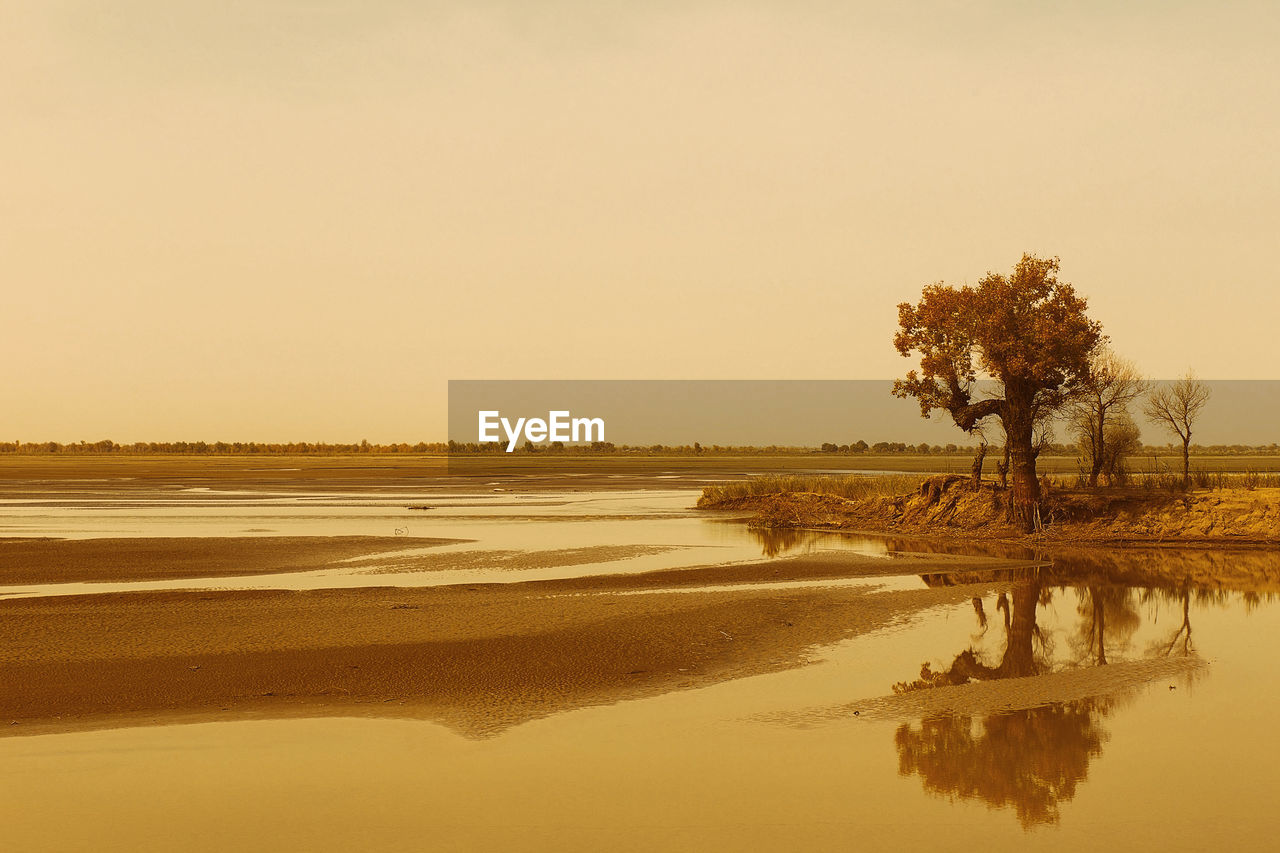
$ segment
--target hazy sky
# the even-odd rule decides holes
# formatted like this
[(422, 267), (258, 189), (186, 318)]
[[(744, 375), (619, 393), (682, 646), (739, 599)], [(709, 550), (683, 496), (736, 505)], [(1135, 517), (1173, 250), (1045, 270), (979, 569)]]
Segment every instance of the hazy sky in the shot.
[(0, 206), (4, 439), (430, 440), (444, 438), (448, 378), (882, 378), (908, 369), (890, 345), (898, 304), (932, 281), (975, 282), (986, 270), (1009, 270), (1023, 251), (1056, 256), (1120, 351), (1156, 377), (1194, 368), (1205, 378), (1278, 378), (1276, 241), (1280, 216), (1280, 14), (1274, 3), (889, 3), (359, 2), (69, 2), (0, 0), (0, 154), (6, 167)]

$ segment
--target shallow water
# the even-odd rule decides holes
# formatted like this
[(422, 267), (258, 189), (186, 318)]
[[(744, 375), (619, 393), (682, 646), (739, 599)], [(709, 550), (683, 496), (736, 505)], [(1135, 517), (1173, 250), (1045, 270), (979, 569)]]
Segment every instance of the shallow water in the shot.
[[(758, 560), (784, 547), (763, 544), (732, 520), (691, 509), (696, 494), (687, 490), (649, 491), (498, 493), (303, 493), (281, 498), (245, 490), (223, 493), (204, 488), (185, 498), (173, 498), (170, 489), (153, 493), (154, 503), (130, 489), (127, 500), (112, 490), (67, 500), (66, 504), (0, 507), (6, 517), (0, 536), (41, 536), (61, 538), (251, 536), (397, 536), (469, 540), (430, 548), (412, 548), (317, 571), (219, 578), (215, 581), (193, 578), (124, 583), (67, 583), (0, 586), (0, 598), (187, 589), (311, 589), (377, 586), (415, 587), (473, 583), (501, 583), (648, 571)], [(556, 551), (617, 546), (656, 546), (667, 550), (620, 559), (521, 568), (496, 557), (489, 566), (450, 569), (452, 555), (476, 555), (465, 563), (483, 563), (484, 553)], [(882, 556), (889, 552), (886, 543), (866, 537), (806, 535), (786, 538), (786, 550), (835, 550)], [(418, 571), (400, 569), (406, 557), (417, 558)]]
[[(1203, 586), (1172, 572), (1118, 580), (1095, 564), (1058, 558), (1052, 566), (964, 576), (966, 602), (921, 610), (880, 631), (808, 650), (808, 666), (617, 704), (573, 710), (476, 739), (424, 721), (343, 718), (201, 723), (0, 739), (0, 812), (11, 849), (104, 850), (475, 850), (771, 850), (924, 847), (935, 849), (1011, 848), (1271, 849), (1280, 758), (1272, 711), (1280, 692), (1280, 609), (1266, 590)], [(325, 495), (320, 508), (299, 495), (288, 505), (200, 497), (175, 505), (121, 507), (89, 500), (72, 507), (8, 507), (6, 521), (53, 536), (206, 535), (387, 534), (386, 527), (413, 524), (413, 535), (475, 539), (447, 550), (576, 548), (606, 544), (675, 545), (676, 550), (604, 563), (502, 573), (504, 581), (760, 559), (837, 549), (884, 554), (902, 542), (801, 532), (764, 534), (688, 511), (694, 492), (638, 492), (538, 494), (526, 501), (479, 495), (432, 495), (440, 510), (413, 512), (378, 498)], [(242, 579), (246, 583), (393, 583), (409, 575), (341, 574), (280, 575)], [(810, 584), (874, 584), (901, 591), (957, 583), (951, 575), (891, 575)], [(1179, 565), (1185, 554), (1146, 556), (1144, 566)]]

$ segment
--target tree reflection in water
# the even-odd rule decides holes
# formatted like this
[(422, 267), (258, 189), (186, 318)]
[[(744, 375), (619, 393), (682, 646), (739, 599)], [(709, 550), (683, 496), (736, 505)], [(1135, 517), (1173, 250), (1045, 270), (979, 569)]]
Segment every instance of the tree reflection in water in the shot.
[(1108, 643), (1113, 651), (1126, 649), (1133, 635), (1141, 625), (1141, 617), (1136, 609), (1132, 588), (1123, 586), (1095, 584), (1076, 588), (1078, 599), (1077, 614), (1080, 618), (1075, 631), (1068, 641), (1075, 654), (1073, 662), (1080, 665), (1107, 665)]
[[(1202, 606), (1209, 604), (1225, 605), (1230, 598), (1224, 590), (1192, 589), (1185, 586), (1178, 591), (1162, 590), (1146, 590), (1143, 595), (1143, 601), (1157, 597), (1166, 600), (1173, 599), (1178, 601), (1180, 605), (1181, 621), (1167, 637), (1155, 640), (1148, 646), (1147, 654), (1154, 657), (1191, 656), (1195, 654), (1195, 648), (1192, 641), (1192, 629), (1190, 617), (1190, 604), (1193, 598)], [(1242, 597), (1246, 612), (1260, 600), (1258, 593), (1245, 593)]]
[[(942, 714), (923, 719), (917, 727), (903, 723), (894, 734), (901, 776), (920, 775), (926, 790), (951, 797), (982, 799), (995, 808), (1013, 806), (1023, 827), (1058, 822), (1058, 804), (1073, 798), (1077, 784), (1086, 778), (1089, 762), (1100, 753), (1106, 734), (1099, 721), (1113, 707), (1114, 699), (1092, 698), (1012, 711), (993, 712), (977, 722), (970, 715)], [(1037, 625), (1037, 608), (1052, 599), (1052, 591), (1043, 588), (1040, 572), (1036, 572), (997, 599), (996, 610), (1002, 615), (1006, 638), (1004, 653), (996, 666), (984, 663), (971, 647), (958, 654), (947, 669), (936, 673), (926, 662), (917, 681), (894, 684), (895, 694), (971, 681), (1031, 676), (1050, 670), (1051, 645)], [(1139, 624), (1129, 590), (1123, 587), (1082, 588), (1078, 613), (1083, 618), (1070, 644), (1096, 663), (1105, 663), (1108, 624), (1130, 636)], [(980, 599), (973, 599), (980, 631), (985, 634), (988, 622)]]
[(794, 549), (802, 543), (812, 537), (809, 531), (794, 528), (778, 527), (765, 527), (757, 528), (748, 528), (748, 533), (761, 544), (763, 556), (772, 558)]
[[(1024, 828), (1058, 821), (1060, 803), (1070, 800), (1107, 737), (1100, 721), (1121, 702), (1121, 695), (1047, 704), (1029, 709), (993, 712), (980, 718), (946, 712), (925, 718), (917, 726), (902, 724), (895, 733), (900, 775), (919, 775), (927, 791), (952, 797), (981, 799), (994, 807), (1013, 807)], [(1182, 619), (1171, 631), (1146, 646), (1146, 657), (1193, 656), (1190, 602), (1226, 604), (1226, 592), (1180, 586), (1138, 589), (1094, 575), (1071, 578), (1034, 569), (1008, 592), (999, 594), (994, 608), (1001, 618), (989, 619), (981, 598), (972, 599), (977, 625), (975, 642), (984, 638), (992, 621), (1003, 625), (1006, 645), (998, 663), (985, 663), (972, 647), (959, 653), (945, 670), (935, 672), (926, 662), (917, 680), (893, 685), (898, 694), (967, 682), (1039, 675), (1054, 670), (1052, 643), (1037, 624), (1037, 609), (1053, 601), (1055, 589), (1045, 587), (1047, 582), (1067, 580), (1075, 590), (1077, 623), (1066, 635), (1067, 654), (1057, 662), (1070, 667), (1107, 665), (1113, 656), (1127, 651), (1143, 620), (1139, 606), (1175, 603)]]
[[(967, 683), (971, 679), (984, 680), (1034, 675), (1048, 668), (1048, 641), (1036, 625), (1036, 611), (1043, 597), (1050, 597), (1053, 593), (1043, 589), (1039, 571), (1033, 571), (1030, 579), (1015, 586), (1010, 597), (1003, 593), (997, 598), (996, 609), (1002, 616), (1006, 634), (1006, 647), (1000, 663), (993, 667), (982, 661), (971, 647), (958, 654), (948, 669), (935, 673), (929, 663), (923, 664), (919, 680), (911, 682), (899, 682), (892, 687), (896, 694), (918, 689)], [(980, 628), (985, 632), (987, 619), (980, 599), (975, 599), (974, 606)]]
[(926, 718), (916, 727), (903, 723), (895, 733), (900, 775), (919, 774), (926, 790), (952, 798), (978, 798), (995, 807), (1013, 807), (1023, 828), (1058, 822), (1058, 805), (1073, 798), (1077, 784), (1086, 778), (1090, 760), (1100, 754), (1107, 735), (1098, 722), (1110, 710), (1112, 699), (1088, 699), (1015, 711), (992, 713), (975, 726), (972, 717), (946, 714)]
[[(896, 694), (977, 681), (1037, 676), (1062, 668), (1107, 666), (1134, 653), (1134, 638), (1146, 620), (1156, 628), (1156, 613), (1166, 605), (1176, 606), (1177, 622), (1145, 643), (1137, 652), (1146, 658), (1195, 657), (1190, 604), (1226, 606), (1236, 596), (1247, 611), (1277, 596), (1273, 589), (1224, 589), (1219, 578), (1245, 577), (1248, 583), (1275, 576), (1276, 555), (1230, 555), (1182, 550), (1173, 552), (1084, 552), (1054, 561), (1053, 566), (942, 572), (920, 576), (928, 587), (1015, 581), (996, 597), (993, 608), (979, 596), (971, 599), (976, 623), (970, 645), (939, 671), (924, 662), (918, 679), (892, 685)], [(1108, 737), (1101, 723), (1131, 692), (1123, 689), (1119, 693), (971, 716), (948, 711), (897, 727), (895, 737), (901, 776), (919, 775), (926, 791), (954, 798), (982, 800), (994, 808), (1013, 808), (1024, 829), (1058, 822), (1060, 805), (1071, 800)], [(1075, 624), (1055, 635), (1063, 642), (1055, 650), (1051, 635), (1037, 624), (1037, 609), (1074, 592)], [(802, 532), (789, 529), (754, 529), (767, 557), (814, 544)], [(981, 652), (1003, 629), (1004, 648), (998, 659)], [(911, 550), (920, 543), (888, 541), (892, 550)], [(925, 543), (926, 548), (969, 555), (968, 547), (941, 548)], [(998, 555), (1019, 561), (1032, 557), (1020, 550)], [(1248, 557), (1248, 566), (1234, 566)]]

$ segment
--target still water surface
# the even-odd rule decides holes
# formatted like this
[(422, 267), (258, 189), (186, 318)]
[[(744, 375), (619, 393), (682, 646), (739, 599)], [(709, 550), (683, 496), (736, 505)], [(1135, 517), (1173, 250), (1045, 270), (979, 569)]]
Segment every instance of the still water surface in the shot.
[[(1172, 553), (1145, 557), (1143, 572), (1120, 572), (1059, 558), (1049, 567), (971, 577), (905, 575), (879, 580), (895, 590), (972, 581), (970, 602), (917, 611), (889, 628), (809, 651), (806, 666), (645, 699), (574, 710), (473, 740), (430, 722), (343, 718), (206, 723), (0, 739), (0, 812), (12, 850), (610, 850), (981, 849), (1274, 849), (1275, 801), (1280, 791), (1280, 739), (1275, 734), (1275, 707), (1280, 694), (1280, 611), (1264, 583), (1214, 586), (1150, 568), (1185, 558)], [(149, 504), (132, 492), (123, 506), (108, 491), (88, 501), (7, 506), (8, 536), (385, 535), (409, 525), (414, 535), (475, 539), (448, 549), (555, 549), (619, 543), (680, 546), (670, 551), (602, 564), (502, 573), (504, 581), (577, 573), (638, 571), (844, 549), (883, 555), (903, 542), (826, 534), (764, 535), (689, 511), (690, 491), (429, 495), (432, 510), (406, 510), (420, 495), (194, 495)], [(333, 572), (230, 579), (251, 586), (440, 583), (439, 573), (376, 575)], [(1269, 571), (1274, 555), (1243, 556)]]

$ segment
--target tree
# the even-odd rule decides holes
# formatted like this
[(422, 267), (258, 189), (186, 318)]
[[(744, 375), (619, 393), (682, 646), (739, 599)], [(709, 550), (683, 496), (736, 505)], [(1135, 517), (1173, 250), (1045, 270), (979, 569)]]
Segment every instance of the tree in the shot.
[(1105, 441), (1101, 473), (1111, 483), (1125, 483), (1128, 479), (1128, 469), (1126, 460), (1141, 449), (1141, 434), (1137, 425), (1126, 409), (1110, 421), (1106, 426), (1104, 431)]
[(1099, 347), (1093, 357), (1088, 378), (1083, 382), (1078, 395), (1071, 405), (1071, 426), (1089, 468), (1088, 483), (1092, 488), (1097, 486), (1101, 475), (1113, 476), (1123, 465), (1123, 452), (1133, 450), (1132, 446), (1110, 446), (1109, 436), (1126, 437), (1136, 431), (1126, 428), (1132, 424), (1127, 407), (1147, 390), (1147, 384), (1133, 363), (1118, 356), (1107, 347)]
[(1189, 371), (1186, 376), (1168, 385), (1162, 386), (1151, 393), (1144, 406), (1145, 417), (1150, 421), (1176, 434), (1182, 443), (1184, 487), (1190, 484), (1189, 463), (1189, 451), (1193, 426), (1211, 394), (1209, 387), (1195, 378), (1193, 372)]
[[(1034, 530), (1038, 519), (1039, 489), (1036, 473), (1035, 425), (1065, 404), (1089, 376), (1090, 360), (1103, 339), (1100, 324), (1085, 316), (1086, 302), (1069, 284), (1058, 282), (1059, 260), (1023, 255), (1010, 276), (990, 272), (975, 286), (953, 287), (938, 283), (924, 287), (919, 304), (899, 304), (899, 328), (893, 343), (903, 357), (919, 352), (921, 366), (893, 384), (895, 396), (916, 398), (926, 419), (935, 408), (947, 411), (959, 427), (969, 433), (983, 418), (998, 417), (1009, 440), (1013, 479), (1010, 506), (1011, 517), (1024, 531)], [(995, 380), (996, 391), (975, 401), (979, 377)]]

